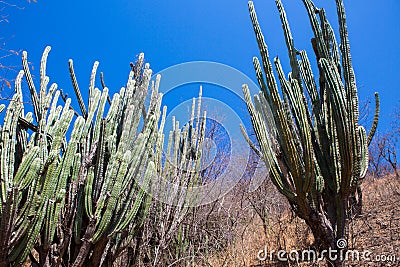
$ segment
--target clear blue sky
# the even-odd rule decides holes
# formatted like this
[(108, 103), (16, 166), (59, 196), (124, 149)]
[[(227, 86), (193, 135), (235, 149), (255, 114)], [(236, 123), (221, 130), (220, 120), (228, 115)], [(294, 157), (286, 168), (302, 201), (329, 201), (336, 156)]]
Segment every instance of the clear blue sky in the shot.
[[(52, 82), (57, 82), (61, 88), (73, 94), (68, 72), (68, 58), (74, 59), (75, 69), (82, 89), (88, 84), (91, 67), (95, 60), (100, 61), (100, 70), (104, 72), (106, 81), (112, 92), (116, 92), (125, 83), (130, 63), (139, 52), (143, 52), (152, 69), (157, 72), (175, 64), (197, 60), (213, 61), (229, 65), (241, 71), (255, 81), (255, 77), (252, 65), (252, 57), (259, 54), (248, 13), (247, 2), (243, 0), (197, 1), (170, 0), (166, 1), (129, 1), (125, 0), (113, 1), (59, 1), (39, 0), (34, 5), (20, 0), (25, 9), (7, 8), (9, 23), (0, 25), (2, 33), (6, 38), (14, 36), (7, 44), (7, 48), (17, 50), (26, 50), (37, 74), (41, 55), (45, 45), (52, 45), (52, 50), (48, 62), (48, 74)], [(388, 129), (391, 120), (390, 115), (396, 105), (400, 106), (400, 89), (398, 83), (398, 68), (400, 61), (399, 43), (400, 39), (400, 0), (364, 1), (346, 0), (345, 4), (347, 12), (353, 60), (361, 99), (373, 99), (373, 91), (379, 91), (382, 105), (381, 130)], [(272, 56), (279, 55), (282, 61), (286, 61), (287, 57), (278, 13), (273, 0), (254, 0), (256, 8)], [(307, 49), (311, 58), (310, 42), (311, 32), (306, 12), (300, 0), (283, 0), (292, 28), (295, 39), (295, 44), (298, 49)], [(331, 23), (336, 27), (336, 11), (334, 7), (334, 0), (319, 0), (314, 2), (320, 7), (326, 7)]]

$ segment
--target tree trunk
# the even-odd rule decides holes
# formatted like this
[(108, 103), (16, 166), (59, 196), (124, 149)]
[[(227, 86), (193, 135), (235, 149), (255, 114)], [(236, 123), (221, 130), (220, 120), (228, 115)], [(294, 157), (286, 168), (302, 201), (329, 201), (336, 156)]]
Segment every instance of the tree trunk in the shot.
[(306, 223), (312, 231), (314, 238), (314, 250), (320, 254), (322, 251), (337, 250), (337, 252), (333, 254), (337, 256), (337, 259), (330, 261), (327, 252), (324, 253), (326, 261), (329, 267), (340, 267), (344, 266), (342, 261), (339, 256), (339, 251), (337, 245), (337, 240), (343, 237), (344, 233), (346, 218), (346, 210), (347, 204), (339, 199), (335, 201), (331, 199), (327, 215), (323, 212), (319, 212), (307, 205), (303, 206), (301, 211), (296, 209), (296, 214), (301, 218), (305, 220)]
[(72, 267), (82, 267), (89, 253), (92, 246), (92, 238), (96, 229), (96, 220), (92, 218), (88, 226), (82, 242), (82, 244), (79, 250), (79, 252), (73, 264), (72, 263)]
[(99, 267), (100, 265), (103, 254), (104, 253), (108, 253), (108, 251), (103, 251), (106, 249), (108, 241), (108, 240), (106, 236), (102, 238), (94, 245), (93, 250), (92, 257), (91, 255), (89, 267)]

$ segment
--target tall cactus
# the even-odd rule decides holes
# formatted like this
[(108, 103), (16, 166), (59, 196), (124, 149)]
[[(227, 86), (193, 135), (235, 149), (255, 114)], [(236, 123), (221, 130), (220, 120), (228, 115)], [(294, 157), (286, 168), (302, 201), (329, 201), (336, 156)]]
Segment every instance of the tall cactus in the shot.
[[(55, 83), (48, 87), (49, 78), (46, 74), (46, 61), (51, 47), (46, 47), (41, 61), (39, 93), (37, 91), (28, 67), (27, 53), (23, 52), (23, 63), (24, 71), (20, 71), (15, 82), (15, 94), (7, 107), (3, 125), (1, 129), (0, 150), (1, 184), (0, 199), (0, 247), (0, 266), (17, 265), (22, 264), (29, 254), (32, 261), (38, 260), (41, 266), (58, 265), (87, 266), (100, 266), (105, 260), (111, 262), (125, 247), (134, 245), (126, 241), (132, 234), (136, 221), (143, 221), (146, 215), (137, 211), (143, 207), (149, 206), (145, 192), (151, 178), (156, 172), (155, 146), (159, 139), (158, 126), (162, 94), (158, 93), (159, 76), (157, 84), (152, 83), (152, 93), (148, 110), (143, 107), (150, 84), (151, 71), (148, 64), (144, 64), (143, 53), (138, 58), (136, 72), (131, 71), (126, 86), (113, 96), (110, 107), (106, 109), (108, 94), (108, 87), (101, 91), (94, 86), (98, 62), (94, 64), (89, 86), (89, 97), (86, 106), (80, 91), (71, 60), (69, 64), (72, 81), (82, 116), (71, 107), (71, 99), (66, 99)], [(33, 105), (33, 113), (24, 111), (21, 83), (25, 74)], [(39, 259), (35, 259), (30, 254), (33, 248), (39, 253)], [(64, 105), (58, 105), (61, 95), (64, 100)]]
[[(89, 94), (88, 103), (84, 102), (73, 67), (73, 60), (69, 61), (70, 74), (81, 115), (72, 108), (71, 99), (65, 97), (55, 83), (48, 87), (49, 79), (46, 74), (46, 61), (51, 47), (47, 47), (43, 54), (40, 69), (40, 89), (37, 91), (28, 67), (27, 53), (23, 52), (23, 70), (18, 74), (15, 84), (16, 93), (7, 108), (1, 104), (1, 112), (6, 108), (4, 123), (1, 129), (0, 164), (1, 175), (0, 230), (4, 233), (0, 237), (0, 266), (20, 265), (29, 257), (41, 265), (94, 266), (109, 265), (126, 250), (139, 254), (144, 224), (151, 207), (158, 207), (157, 222), (163, 221), (165, 225), (161, 240), (163, 249), (167, 246), (169, 236), (173, 236), (189, 209), (188, 189), (198, 184), (201, 151), (205, 126), (205, 115), (194, 124), (194, 107), (190, 123), (181, 130), (177, 121), (173, 120), (174, 128), (169, 137), (167, 161), (164, 161), (163, 147), (166, 106), (161, 117), (160, 109), (162, 94), (158, 92), (160, 75), (151, 84), (150, 104), (146, 111), (144, 105), (150, 85), (151, 71), (142, 53), (129, 75), (127, 84), (111, 100), (101, 74), (103, 90), (95, 89), (95, 78), (99, 62), (94, 63), (88, 90)], [(169, 198), (173, 202), (172, 206), (153, 201), (153, 195), (160, 197), (155, 190), (165, 189), (165, 180), (183, 185), (177, 194)], [(22, 96), (22, 79), (25, 74), (33, 105), (32, 111), (25, 114)], [(39, 253), (39, 259), (35, 259), (31, 253), (34, 248)], [(61, 97), (65, 105), (57, 105)], [(200, 117), (200, 99), (197, 117)], [(135, 262), (133, 256), (127, 263)]]
[(258, 58), (254, 57), (253, 62), (261, 92), (254, 97), (254, 106), (247, 85), (243, 86), (244, 96), (259, 145), (259, 149), (252, 143), (242, 127), (245, 137), (269, 167), (270, 178), (277, 188), (287, 199), (298, 216), (304, 219), (314, 234), (317, 249), (336, 248), (337, 240), (345, 237), (346, 223), (349, 210), (349, 200), (354, 199), (362, 200), (355, 197), (357, 192), (361, 195), (359, 186), (367, 171), (368, 153), (368, 145), (374, 134), (378, 122), (379, 108), (379, 99), (376, 93), (376, 113), (371, 131), (367, 137), (364, 127), (358, 124), (359, 112), (357, 90), (351, 56), (343, 0), (336, 0), (341, 45), (336, 42), (334, 32), (326, 17), (324, 9), (317, 8), (311, 0), (302, 0), (307, 11), (315, 37), (311, 40), (318, 65), (319, 78), (316, 82), (306, 51), (296, 50), (284, 8), (280, 0), (275, 0), (280, 16), (290, 61), (291, 72), (286, 77), (278, 57), (273, 60), (280, 84), (282, 98), (279, 93), (267, 47), (252, 2), (248, 4), (251, 18), (262, 60), (262, 68)]
[[(181, 246), (182, 234), (179, 238), (183, 220), (193, 211), (193, 207), (200, 201), (200, 197), (194, 193), (197, 187), (201, 184), (200, 173), (201, 155), (205, 136), (206, 122), (206, 112), (201, 113), (202, 88), (200, 87), (199, 95), (196, 108), (196, 98), (192, 99), (191, 117), (189, 122), (180, 129), (180, 124), (173, 116), (172, 125), (172, 129), (169, 133), (165, 156), (163, 153), (163, 144), (164, 136), (161, 131), (157, 151), (158, 181), (153, 184), (152, 188), (155, 192), (154, 196), (160, 202), (154, 202), (152, 208), (154, 211), (149, 223), (153, 226), (149, 234), (155, 242), (154, 246), (148, 250), (154, 266), (159, 266), (163, 258), (167, 255), (175, 256), (173, 249), (177, 246)], [(164, 155), (164, 164), (161, 162)]]

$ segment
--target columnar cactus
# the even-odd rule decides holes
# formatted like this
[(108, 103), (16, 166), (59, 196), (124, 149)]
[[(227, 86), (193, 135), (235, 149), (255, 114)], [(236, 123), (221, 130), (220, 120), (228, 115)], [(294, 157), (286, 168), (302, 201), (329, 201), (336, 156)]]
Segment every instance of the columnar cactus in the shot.
[[(73, 70), (73, 61), (69, 62), (72, 81), (82, 115), (71, 108), (71, 98), (66, 99), (55, 83), (48, 87), (49, 78), (46, 74), (46, 60), (51, 47), (47, 47), (43, 54), (40, 69), (40, 88), (38, 94), (28, 67), (27, 53), (23, 51), (23, 64), (24, 70), (19, 72), (15, 82), (15, 94), (7, 107), (3, 125), (1, 129), (1, 152), (0, 231), (0, 266), (23, 263), (29, 254), (34, 262), (34, 257), (30, 254), (33, 248), (40, 253), (40, 266), (58, 264), (77, 266), (87, 265), (98, 266), (102, 260), (110, 260), (126, 247), (126, 238), (133, 233), (135, 222), (143, 221), (146, 214), (138, 213), (139, 209), (150, 204), (145, 192), (152, 176), (156, 174), (155, 145), (159, 139), (158, 126), (162, 94), (158, 93), (159, 76), (156, 84), (152, 83), (152, 93), (148, 110), (144, 106), (152, 72), (141, 54), (136, 65), (137, 73), (131, 72), (126, 86), (113, 96), (110, 106), (107, 111), (108, 87), (101, 91), (95, 87), (95, 80), (98, 63), (94, 64), (89, 87), (89, 100), (86, 107)], [(24, 111), (21, 85), (24, 74), (27, 81), (33, 105), (33, 113)], [(64, 105), (57, 106), (61, 95), (65, 100)]]
[[(205, 135), (206, 111), (201, 116), (201, 105), (202, 90), (201, 86), (196, 108), (196, 99), (192, 99), (191, 120), (181, 128), (179, 123), (173, 116), (172, 129), (169, 133), (167, 147), (163, 146), (164, 135), (161, 130), (159, 132), (160, 136), (158, 140), (156, 162), (158, 177), (157, 181), (152, 182), (152, 188), (154, 197), (159, 201), (153, 203), (152, 210), (152, 216), (149, 217), (148, 224), (149, 233), (147, 234), (153, 241), (153, 246), (147, 249), (153, 265), (157, 266), (161, 264), (160, 261), (168, 255), (174, 256), (174, 249), (179, 246), (184, 246), (185, 233), (182, 233), (182, 222), (188, 215), (200, 200), (193, 189), (201, 185), (200, 173), (201, 155)], [(161, 126), (164, 122), (164, 117), (161, 124)]]
[(325, 10), (317, 8), (311, 0), (302, 0), (309, 16), (314, 36), (312, 43), (318, 66), (319, 78), (316, 82), (306, 51), (295, 48), (288, 21), (281, 0), (275, 0), (279, 11), (289, 56), (291, 71), (286, 78), (279, 59), (275, 57), (274, 62), (281, 88), (282, 98), (279, 93), (267, 47), (256, 16), (253, 3), (249, 2), (250, 15), (262, 59), (262, 66), (257, 58), (252, 59), (261, 91), (254, 98), (255, 106), (252, 102), (247, 84), (243, 86), (244, 95), (259, 145), (259, 149), (252, 143), (242, 128), (246, 138), (268, 166), (271, 179), (277, 188), (288, 200), (298, 216), (304, 219), (314, 234), (316, 245), (319, 249), (335, 248), (337, 240), (345, 237), (346, 222), (349, 206), (349, 199), (353, 199), (367, 170), (368, 156), (368, 145), (374, 134), (378, 122), (379, 106), (379, 99), (376, 93), (377, 107), (372, 129), (367, 137), (364, 127), (358, 124), (359, 112), (357, 90), (352, 63), (344, 8), (342, 0), (336, 0), (341, 44), (337, 44), (334, 32), (325, 15)]

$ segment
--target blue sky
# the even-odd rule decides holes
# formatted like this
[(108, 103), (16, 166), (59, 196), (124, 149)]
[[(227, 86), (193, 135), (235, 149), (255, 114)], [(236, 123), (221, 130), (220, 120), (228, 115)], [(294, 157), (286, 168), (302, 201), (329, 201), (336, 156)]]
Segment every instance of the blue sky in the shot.
[[(106, 82), (112, 92), (116, 92), (124, 85), (129, 69), (129, 64), (141, 52), (143, 52), (155, 73), (176, 64), (198, 60), (219, 62), (237, 69), (255, 81), (255, 77), (252, 65), (252, 57), (259, 55), (247, 8), (247, 1), (238, 0), (232, 1), (213, 1), (209, 0), (195, 1), (172, 0), (168, 1), (129, 1), (125, 0), (113, 1), (57, 1), (39, 0), (34, 4), (29, 4), (24, 1), (20, 1), (24, 9), (7, 8), (9, 23), (1, 25), (2, 34), (7, 38), (12, 37), (7, 43), (7, 48), (17, 50), (27, 50), (29, 59), (34, 65), (36, 74), (38, 72), (41, 53), (46, 45), (52, 45), (47, 71), (52, 82), (57, 82), (62, 89), (73, 94), (68, 72), (68, 59), (73, 58), (77, 76), (81, 89), (88, 85), (91, 68), (95, 60), (100, 61), (100, 71), (104, 72)], [(390, 115), (400, 103), (400, 89), (398, 83), (398, 64), (400, 60), (399, 46), (400, 36), (400, 2), (395, 0), (371, 1), (373, 0), (355, 1), (346, 0), (345, 4), (347, 13), (353, 59), (361, 100), (373, 99), (374, 90), (380, 93), (382, 103), (380, 129), (384, 130), (389, 129), (391, 120)], [(279, 55), (287, 73), (288, 68), (286, 51), (278, 13), (273, 0), (254, 0), (261, 25), (272, 56)], [(310, 38), (312, 37), (306, 12), (300, 0), (283, 0), (291, 25), (297, 49), (307, 49), (312, 60)], [(336, 13), (333, 0), (317, 0), (317, 6), (326, 8), (331, 22), (336, 29)], [(169, 101), (186, 100), (190, 94)], [(224, 101), (224, 94), (219, 97)]]

